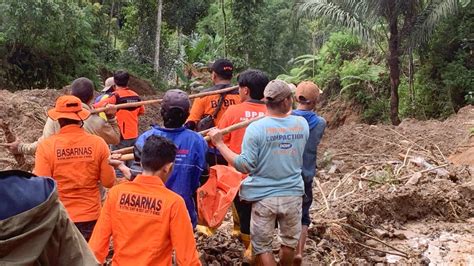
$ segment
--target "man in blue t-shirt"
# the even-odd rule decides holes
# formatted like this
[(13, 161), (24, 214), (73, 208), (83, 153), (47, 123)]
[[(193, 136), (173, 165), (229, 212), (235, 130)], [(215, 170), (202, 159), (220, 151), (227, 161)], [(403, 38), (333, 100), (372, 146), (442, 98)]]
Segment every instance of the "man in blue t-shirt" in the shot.
[[(183, 91), (177, 89), (173, 89), (166, 92), (161, 103), (161, 113), (164, 127), (153, 125), (151, 129), (139, 136), (134, 147), (135, 160), (139, 162), (144, 143), (149, 136), (153, 135), (166, 137), (172, 141), (178, 148), (173, 171), (166, 183), (166, 187), (183, 197), (191, 219), (194, 228), (197, 224), (197, 218), (196, 205), (194, 201), (193, 196), (199, 186), (199, 179), (203, 170), (207, 168), (206, 157), (207, 147), (207, 143), (201, 135), (191, 130), (187, 129), (183, 126), (189, 114), (190, 104), (188, 95)], [(132, 168), (135, 170), (137, 165), (136, 163)]]
[(296, 87), (295, 96), (297, 104), (297, 108), (291, 113), (294, 115), (303, 117), (308, 123), (310, 132), (309, 137), (304, 150), (303, 159), (302, 176), (304, 181), (305, 195), (303, 199), (302, 212), (302, 228), (301, 235), (296, 252), (293, 265), (301, 265), (303, 252), (309, 226), (311, 222), (309, 210), (313, 201), (312, 187), (313, 179), (316, 174), (317, 148), (324, 133), (326, 126), (326, 121), (322, 117), (317, 115), (313, 110), (315, 107), (320, 94), (320, 90), (317, 85), (310, 81), (303, 81)]
[(265, 87), (264, 98), (267, 108), (267, 116), (249, 125), (245, 132), (240, 155), (231, 151), (222, 141), (222, 133), (216, 129), (209, 133), (214, 144), (228, 162), (241, 172), (250, 174), (241, 184), (240, 195), (241, 199), (252, 203), (251, 224), (251, 240), (257, 264), (270, 265), (276, 265), (272, 250), (272, 245), (275, 223), (278, 222), (282, 242), (280, 250), (280, 265), (291, 265), (301, 232), (302, 200), (304, 193), (304, 186), (301, 174), (303, 162), (303, 153), (309, 134), (308, 124), (304, 118), (290, 115), (288, 114), (292, 105), (292, 91), (286, 82), (279, 80), (273, 80)]

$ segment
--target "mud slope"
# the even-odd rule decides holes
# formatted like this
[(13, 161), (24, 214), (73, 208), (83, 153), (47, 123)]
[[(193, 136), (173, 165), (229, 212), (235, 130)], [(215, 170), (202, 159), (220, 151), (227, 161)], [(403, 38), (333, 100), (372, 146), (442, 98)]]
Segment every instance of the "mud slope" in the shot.
[[(474, 168), (462, 165), (454, 166), (447, 159), (450, 155), (466, 149), (473, 142), (469, 138), (469, 128), (474, 124), (474, 106), (467, 106), (445, 121), (419, 121), (411, 119), (404, 120), (400, 126), (358, 124), (348, 111), (341, 114), (343, 118), (329, 118), (338, 121), (345, 121), (338, 126), (327, 130), (318, 151), (318, 174), (313, 187), (314, 201), (311, 211), (313, 223), (310, 229), (304, 261), (306, 265), (338, 263), (405, 263), (449, 262), (456, 264), (466, 264), (474, 260), (471, 247), (474, 240)], [(32, 142), (41, 135), (46, 116), (46, 110), (52, 107), (56, 98), (64, 92), (51, 90), (20, 91), (15, 93), (0, 90), (0, 118), (10, 123), (12, 131), (23, 141)], [(213, 237), (197, 236), (198, 247), (204, 262), (210, 265), (241, 265), (242, 243), (230, 237), (232, 222), (230, 213), (221, 227)], [(140, 119), (140, 132), (148, 129), (150, 124), (159, 123), (159, 105), (147, 106), (147, 114)], [(0, 146), (0, 169), (10, 169), (16, 167), (14, 158)], [(0, 132), (0, 142), (5, 142), (3, 132)], [(33, 157), (27, 157), (29, 163), (33, 162)], [(145, 96), (145, 100), (158, 96)]]

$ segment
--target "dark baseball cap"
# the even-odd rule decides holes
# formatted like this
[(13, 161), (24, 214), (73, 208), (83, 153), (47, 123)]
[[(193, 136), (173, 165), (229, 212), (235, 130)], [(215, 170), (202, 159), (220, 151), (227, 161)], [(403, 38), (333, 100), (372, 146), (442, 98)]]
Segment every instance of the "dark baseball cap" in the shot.
[(229, 60), (225, 59), (219, 59), (215, 61), (210, 68), (210, 69), (221, 77), (227, 79), (231, 79), (233, 75), (234, 66), (233, 65)]
[(181, 90), (177, 89), (171, 89), (166, 92), (162, 100), (161, 104), (161, 108), (166, 109), (164, 110), (169, 110), (172, 108), (176, 108), (180, 109), (185, 112), (189, 111), (190, 107), (190, 101), (187, 93)]

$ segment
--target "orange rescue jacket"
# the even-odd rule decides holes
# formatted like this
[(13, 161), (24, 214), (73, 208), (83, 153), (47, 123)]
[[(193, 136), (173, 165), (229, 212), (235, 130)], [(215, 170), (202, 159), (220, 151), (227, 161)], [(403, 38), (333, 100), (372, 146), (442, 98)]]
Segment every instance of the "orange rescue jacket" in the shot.
[[(221, 129), (225, 128), (237, 123), (248, 120), (265, 115), (267, 110), (266, 106), (263, 102), (251, 100), (235, 105), (229, 107), (222, 117), (217, 126), (220, 130)], [(241, 128), (223, 136), (223, 141), (234, 153), (241, 154), (241, 147), (245, 132), (246, 128)]]
[(59, 133), (44, 139), (39, 143), (36, 152), (34, 173), (39, 176), (49, 176), (56, 180), (58, 184), (58, 190), (59, 198), (66, 208), (70, 217), (73, 222), (83, 222), (97, 220), (100, 214), (101, 201), (98, 184), (100, 181), (104, 187), (110, 187), (114, 184), (115, 178), (115, 173), (113, 167), (108, 164), (108, 159), (110, 152), (108, 147), (103, 139), (95, 135), (88, 134), (78, 125), (68, 125), (60, 129)]
[[(119, 109), (116, 114), (117, 121), (121, 131), (122, 138), (127, 140), (137, 138), (139, 133), (138, 126), (139, 124), (138, 117), (144, 113), (145, 109), (143, 105), (138, 107)], [(140, 96), (132, 90), (128, 88), (119, 88), (109, 96), (111, 97), (103, 99), (99, 102), (93, 105), (95, 108), (104, 106), (108, 104), (121, 104), (126, 103), (137, 102), (141, 101)]]
[[(206, 115), (212, 115), (218, 104), (220, 96), (222, 96), (219, 94), (194, 99), (187, 121), (191, 121), (198, 122)], [(226, 94), (221, 108), (216, 116), (214, 122), (216, 126), (225, 112), (229, 106), (240, 103), (240, 97), (238, 93), (238, 88)], [(204, 92), (222, 89), (231, 86), (230, 84), (221, 84), (213, 87), (207, 90), (202, 91)]]
[(138, 175), (132, 182), (121, 183), (110, 190), (99, 219), (94, 229), (89, 245), (99, 262), (103, 263), (109, 251), (110, 236), (113, 240), (114, 254), (112, 261), (112, 265), (172, 265), (172, 252), (175, 251), (177, 265), (201, 265), (199, 260), (191, 222), (183, 199), (177, 194), (166, 188), (159, 177), (153, 176)]

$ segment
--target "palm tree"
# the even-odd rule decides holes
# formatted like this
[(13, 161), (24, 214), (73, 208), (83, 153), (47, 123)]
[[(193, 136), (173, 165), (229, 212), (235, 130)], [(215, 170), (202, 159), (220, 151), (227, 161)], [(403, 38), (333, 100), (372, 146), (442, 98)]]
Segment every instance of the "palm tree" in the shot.
[[(303, 0), (298, 5), (300, 14), (312, 17), (323, 17), (348, 28), (368, 41), (378, 41), (382, 40), (388, 42), (387, 63), (389, 68), (391, 89), (390, 104), (390, 116), (392, 124), (396, 125), (400, 123), (398, 112), (399, 101), (398, 92), (400, 81), (400, 56), (409, 51), (428, 41), (436, 27), (442, 19), (458, 11), (461, 7), (469, 4), (470, 0)], [(383, 32), (374, 30), (382, 25)]]

